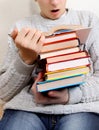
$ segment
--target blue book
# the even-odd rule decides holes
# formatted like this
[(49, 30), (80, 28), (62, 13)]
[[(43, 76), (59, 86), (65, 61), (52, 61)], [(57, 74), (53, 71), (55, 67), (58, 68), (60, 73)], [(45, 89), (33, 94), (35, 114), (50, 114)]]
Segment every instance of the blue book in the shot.
[(74, 76), (73, 76), (61, 78), (56, 79), (52, 80), (48, 80), (40, 82), (37, 83), (37, 91), (40, 92), (46, 92), (52, 90), (60, 89), (68, 87), (80, 86), (79, 85), (84, 83), (84, 75), (82, 74)]

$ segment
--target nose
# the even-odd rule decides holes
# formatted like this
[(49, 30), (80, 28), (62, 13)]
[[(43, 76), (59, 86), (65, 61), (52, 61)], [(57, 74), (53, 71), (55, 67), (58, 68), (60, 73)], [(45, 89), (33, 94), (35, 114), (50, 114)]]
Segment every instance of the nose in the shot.
[(50, 1), (52, 5), (55, 5), (59, 3), (59, 0), (52, 0)]

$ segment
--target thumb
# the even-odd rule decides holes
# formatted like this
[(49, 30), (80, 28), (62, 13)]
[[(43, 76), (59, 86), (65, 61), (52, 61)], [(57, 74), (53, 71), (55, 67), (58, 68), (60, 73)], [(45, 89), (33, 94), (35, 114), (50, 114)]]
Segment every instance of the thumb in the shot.
[(36, 87), (37, 82), (44, 80), (42, 78), (42, 72), (39, 72), (37, 77), (36, 77), (34, 82), (31, 88), (31, 90), (33, 90), (34, 91)]
[(15, 28), (10, 35), (15, 41), (15, 39), (18, 33), (18, 29), (16, 28)]
[(38, 77), (35, 77), (34, 81), (35, 79), (35, 81), (33, 85), (34, 85), (38, 82), (41, 81), (43, 81), (43, 74), (42, 73), (44, 72), (39, 72), (37, 76)]
[(43, 72), (39, 72), (37, 77), (35, 81), (37, 84), (38, 81), (42, 81), (43, 79)]

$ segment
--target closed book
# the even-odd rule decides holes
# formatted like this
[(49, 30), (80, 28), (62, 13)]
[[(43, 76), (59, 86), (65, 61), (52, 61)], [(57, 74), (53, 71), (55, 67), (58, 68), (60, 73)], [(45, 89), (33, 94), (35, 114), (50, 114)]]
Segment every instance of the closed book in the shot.
[(81, 66), (79, 67), (78, 67), (67, 69), (50, 72), (46, 73), (45, 72), (46, 80), (48, 80), (60, 78), (66, 77), (73, 76), (80, 74), (85, 74), (89, 73), (90, 69), (89, 66)]
[(48, 64), (49, 63), (53, 63), (62, 61), (75, 59), (80, 58), (86, 57), (88, 54), (86, 51), (79, 51), (79, 52), (67, 54), (61, 54), (57, 56), (54, 56), (46, 58)]
[(42, 53), (40, 55), (40, 59), (43, 59), (48, 57), (57, 56), (63, 54), (67, 54), (76, 52), (80, 51), (80, 48), (78, 47), (71, 47), (73, 48), (68, 48), (54, 51)]
[(83, 83), (84, 83), (84, 75), (77, 75), (79, 76), (74, 76), (62, 78), (53, 80), (49, 80), (40, 82), (37, 83), (37, 91), (40, 92), (44, 92), (52, 90), (64, 88), (69, 87), (77, 86)]
[(90, 63), (89, 60), (89, 56), (88, 56), (84, 58), (81, 58), (70, 60), (59, 62), (52, 63), (46, 64), (46, 70), (47, 72), (50, 71), (60, 70), (63, 69), (77, 67), (87, 65), (91, 64)]
[(44, 44), (41, 50), (41, 54), (45, 52), (49, 52), (53, 51), (58, 50), (69, 48), (75, 47), (79, 46), (79, 42), (78, 38), (74, 38), (72, 39), (60, 41), (55, 42), (47, 44)]

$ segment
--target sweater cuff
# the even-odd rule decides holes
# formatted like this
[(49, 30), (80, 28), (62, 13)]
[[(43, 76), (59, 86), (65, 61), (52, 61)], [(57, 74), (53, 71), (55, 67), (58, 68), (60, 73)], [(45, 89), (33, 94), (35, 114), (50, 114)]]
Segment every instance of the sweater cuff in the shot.
[(23, 62), (19, 55), (17, 55), (15, 61), (14, 60), (14, 65), (16, 69), (17, 72), (21, 74), (29, 74), (33, 71), (35, 64), (31, 65), (29, 65)]
[(80, 102), (82, 97), (82, 93), (80, 87), (72, 87), (74, 88), (69, 88), (69, 100), (68, 104), (75, 104)]

